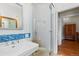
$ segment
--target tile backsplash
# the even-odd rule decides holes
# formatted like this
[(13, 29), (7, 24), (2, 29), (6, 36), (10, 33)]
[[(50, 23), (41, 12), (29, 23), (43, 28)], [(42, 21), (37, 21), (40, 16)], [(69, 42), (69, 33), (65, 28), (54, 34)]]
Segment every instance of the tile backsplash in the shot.
[(21, 34), (16, 34), (4, 35), (0, 35), (0, 42), (5, 42), (14, 40), (18, 40), (26, 38), (30, 38), (31, 34), (29, 33), (25, 33)]

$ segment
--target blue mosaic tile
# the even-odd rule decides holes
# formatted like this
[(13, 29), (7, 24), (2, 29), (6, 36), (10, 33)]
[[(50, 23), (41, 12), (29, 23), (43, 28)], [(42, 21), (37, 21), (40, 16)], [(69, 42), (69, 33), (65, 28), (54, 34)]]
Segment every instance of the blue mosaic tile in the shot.
[(0, 42), (5, 42), (14, 40), (18, 40), (26, 38), (30, 38), (30, 33), (25, 33), (23, 34), (17, 34), (5, 35), (0, 35)]
[(31, 34), (30, 36), (30, 33), (26, 34), (25, 33), (25, 38), (30, 38)]

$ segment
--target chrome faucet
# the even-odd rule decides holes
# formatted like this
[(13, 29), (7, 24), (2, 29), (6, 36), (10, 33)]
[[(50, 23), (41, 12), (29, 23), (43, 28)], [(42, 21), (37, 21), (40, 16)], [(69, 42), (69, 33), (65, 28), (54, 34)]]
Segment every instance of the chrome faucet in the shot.
[(17, 42), (18, 43), (20, 43), (18, 39)]
[(15, 42), (13, 41), (10, 43), (12, 44), (12, 48), (13, 48), (17, 47), (15, 46)]
[(11, 44), (15, 44), (12, 40)]

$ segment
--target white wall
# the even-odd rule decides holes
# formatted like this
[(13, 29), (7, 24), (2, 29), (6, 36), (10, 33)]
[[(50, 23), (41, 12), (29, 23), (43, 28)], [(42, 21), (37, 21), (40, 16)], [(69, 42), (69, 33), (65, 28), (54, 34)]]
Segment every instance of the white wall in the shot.
[[(12, 34), (16, 33), (14, 34), (23, 33), (32, 33), (31, 23), (32, 19), (32, 5), (29, 3), (25, 3), (27, 4), (22, 4), (23, 6), (23, 20), (22, 18), (23, 22), (23, 30), (0, 30), (0, 35), (5, 34)], [(7, 12), (8, 12), (8, 11), (7, 10)]]
[(32, 20), (33, 18), (32, 23), (32, 32), (33, 40), (36, 40), (36, 36), (37, 32), (36, 34), (37, 30), (36, 26), (37, 22), (36, 24), (37, 20), (36, 21), (37, 17), (37, 10), (36, 6), (37, 8), (36, 4), (32, 4)]
[(62, 44), (63, 34), (63, 27), (62, 29), (63, 25), (63, 21), (61, 17), (59, 15), (58, 20), (58, 45), (61, 45)]
[[(36, 27), (37, 28), (33, 27), (33, 33), (37, 34), (37, 40), (39, 40), (42, 47), (47, 48), (45, 49), (50, 50), (50, 31), (49, 33), (50, 29), (50, 13), (49, 4), (47, 3), (36, 3), (38, 4), (33, 4), (33, 21), (37, 22), (36, 23), (36, 26), (34, 23), (34, 27), (35, 25)], [(34, 30), (34, 28), (35, 28), (35, 29)]]

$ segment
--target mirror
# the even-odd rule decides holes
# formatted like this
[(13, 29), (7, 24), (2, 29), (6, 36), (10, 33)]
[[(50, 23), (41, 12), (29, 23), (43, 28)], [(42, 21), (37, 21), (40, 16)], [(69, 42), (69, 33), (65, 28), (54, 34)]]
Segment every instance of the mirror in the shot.
[(17, 29), (18, 28), (17, 19), (9, 18), (11, 17), (0, 16), (0, 28), (3, 29)]
[(23, 18), (22, 5), (21, 5), (17, 3), (0, 3), (0, 9), (1, 7), (0, 12), (0, 29), (4, 29), (2, 30), (6, 29), (10, 30), (23, 29), (23, 25), (22, 27), (23, 22), (22, 24), (23, 20), (22, 22)]

